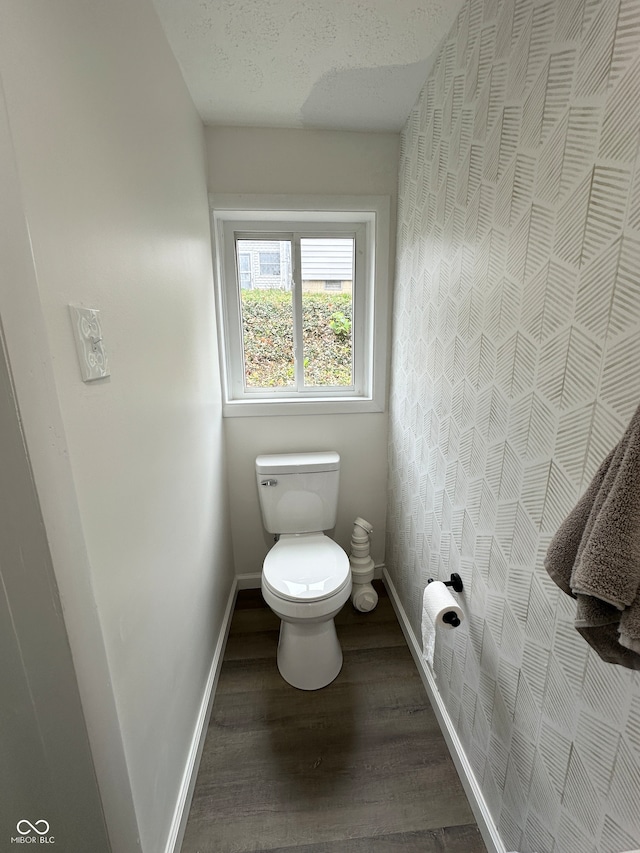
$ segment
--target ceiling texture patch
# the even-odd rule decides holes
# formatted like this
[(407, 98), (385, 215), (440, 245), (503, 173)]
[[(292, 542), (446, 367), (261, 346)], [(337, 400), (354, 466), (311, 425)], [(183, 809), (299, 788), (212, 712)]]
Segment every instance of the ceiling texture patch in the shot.
[(316, 0), (153, 0), (167, 37), (201, 117), (206, 125), (233, 125), (301, 128), (305, 127), (362, 131), (400, 131), (430, 70), (431, 60), (448, 32), (462, 3), (449, 0)]

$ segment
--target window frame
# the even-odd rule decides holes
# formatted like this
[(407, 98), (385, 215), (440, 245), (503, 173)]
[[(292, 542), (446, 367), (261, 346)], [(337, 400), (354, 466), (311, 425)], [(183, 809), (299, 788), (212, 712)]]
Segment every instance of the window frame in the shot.
[[(227, 417), (261, 415), (320, 414), (384, 411), (386, 402), (387, 334), (390, 295), (389, 280), (389, 198), (382, 196), (243, 196), (211, 195), (210, 200), (214, 257), (214, 268), (223, 394), (223, 415)], [(278, 239), (278, 234), (314, 237), (357, 233), (355, 275), (353, 284), (354, 312), (353, 321), (354, 387), (349, 389), (330, 387), (248, 389), (244, 387), (244, 363), (240, 293), (237, 275), (235, 245), (236, 239), (246, 239), (247, 233), (263, 238)], [(302, 292), (298, 288), (298, 310)]]
[[(242, 321), (241, 292), (237, 292), (227, 301), (229, 344), (229, 353), (233, 366), (229, 381), (234, 399), (267, 400), (285, 397), (290, 400), (312, 399), (319, 397), (362, 397), (366, 386), (365, 376), (367, 365), (365, 349), (366, 339), (365, 319), (367, 312), (367, 293), (366, 232), (364, 224), (316, 222), (278, 222), (270, 223), (274, 230), (265, 231), (265, 221), (249, 222), (228, 220), (224, 232), (224, 246), (225, 270), (236, 268), (236, 284), (239, 284), (239, 270), (237, 263), (240, 251), (236, 244), (240, 241), (271, 240), (290, 242), (291, 247), (293, 328), (294, 332), (295, 386), (257, 387), (246, 387), (244, 383), (245, 372)], [(363, 259), (362, 263), (356, 264), (355, 277), (352, 281), (352, 386), (308, 386), (304, 384), (304, 371), (302, 342), (303, 334), (301, 241), (307, 238), (329, 238), (333, 236), (344, 236), (354, 239), (354, 260), (359, 251)], [(225, 282), (225, 287), (233, 287), (232, 282)], [(240, 301), (232, 297), (240, 295)], [(241, 363), (242, 368), (234, 368)]]

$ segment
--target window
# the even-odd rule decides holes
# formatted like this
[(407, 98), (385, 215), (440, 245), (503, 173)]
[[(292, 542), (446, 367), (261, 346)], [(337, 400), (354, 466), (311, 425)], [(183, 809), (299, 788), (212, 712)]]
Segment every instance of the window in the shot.
[(386, 239), (388, 224), (388, 203), (386, 199), (316, 199), (307, 207), (271, 206), (266, 199), (242, 197), (242, 206), (233, 207), (225, 196), (212, 199), (217, 288), (225, 397), (224, 415), (311, 413), (383, 410), (385, 381), (388, 246)]
[(259, 251), (259, 260), (260, 276), (280, 276), (280, 253), (277, 251)]
[(252, 288), (251, 262), (251, 256), (250, 252), (240, 252), (238, 256), (238, 271), (240, 286), (242, 288)]

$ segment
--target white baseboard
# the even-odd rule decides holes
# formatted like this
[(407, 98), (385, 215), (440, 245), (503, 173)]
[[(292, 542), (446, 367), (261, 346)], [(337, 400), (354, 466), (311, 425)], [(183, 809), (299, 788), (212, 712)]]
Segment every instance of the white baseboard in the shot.
[(175, 809), (164, 853), (179, 853), (184, 836), (197, 776), (198, 769), (204, 745), (228, 635), (234, 608), (238, 587), (237, 580), (234, 580), (227, 603), (220, 632), (213, 657), (191, 743)]
[(245, 573), (236, 575), (236, 586), (237, 590), (261, 588), (261, 572), (254, 572), (252, 573)]
[(495, 824), (466, 754), (431, 672), (424, 662), (421, 647), (414, 633), (386, 567), (383, 571), (383, 579), (401, 627), (446, 742), (459, 775), (485, 844), (489, 853), (506, 853), (506, 849)]

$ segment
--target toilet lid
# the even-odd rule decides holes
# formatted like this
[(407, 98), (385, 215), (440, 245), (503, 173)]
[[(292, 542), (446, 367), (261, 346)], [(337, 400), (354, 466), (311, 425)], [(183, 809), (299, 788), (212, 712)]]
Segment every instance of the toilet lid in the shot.
[(324, 599), (338, 591), (349, 581), (350, 575), (349, 559), (343, 549), (335, 542), (323, 534), (300, 535), (302, 536), (281, 537), (274, 547), (268, 552), (263, 565), (263, 582), (270, 591), (281, 598), (292, 601), (301, 600), (308, 602)]

